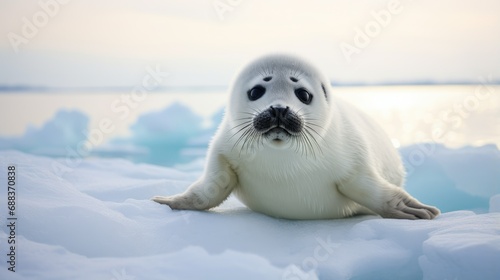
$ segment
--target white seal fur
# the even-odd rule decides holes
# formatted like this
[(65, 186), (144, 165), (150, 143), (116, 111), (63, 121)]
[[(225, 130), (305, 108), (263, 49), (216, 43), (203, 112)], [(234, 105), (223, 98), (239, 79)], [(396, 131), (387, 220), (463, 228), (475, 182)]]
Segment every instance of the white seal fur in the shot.
[(276, 217), (291, 219), (319, 219), (342, 218), (361, 213), (375, 213), (386, 218), (417, 219), (431, 219), (440, 214), (438, 209), (421, 203), (406, 192), (403, 188), (405, 173), (400, 157), (383, 130), (369, 117), (351, 105), (333, 95), (328, 81), (317, 69), (307, 62), (294, 56), (282, 55), (269, 55), (252, 62), (239, 73), (230, 90), (230, 100), (223, 120), (209, 147), (204, 174), (183, 193), (168, 197), (156, 196), (152, 200), (167, 205), (173, 209), (187, 209), (200, 210), (209, 209), (220, 204), (232, 193), (252, 210)]

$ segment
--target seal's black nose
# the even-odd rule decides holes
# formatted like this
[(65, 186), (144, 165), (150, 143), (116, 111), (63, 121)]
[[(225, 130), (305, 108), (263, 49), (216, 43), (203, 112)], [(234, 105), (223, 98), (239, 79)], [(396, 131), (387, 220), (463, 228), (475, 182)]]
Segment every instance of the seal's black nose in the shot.
[(290, 133), (299, 133), (303, 127), (302, 122), (299, 116), (288, 107), (276, 106), (271, 106), (253, 118), (253, 125), (256, 130), (262, 132), (267, 132), (273, 128), (280, 128), (285, 130)]
[(270, 112), (272, 117), (275, 118), (282, 119), (286, 118), (286, 117), (289, 112), (289, 108), (288, 106), (284, 108), (284, 107), (279, 106), (273, 107), (275, 106), (270, 106)]

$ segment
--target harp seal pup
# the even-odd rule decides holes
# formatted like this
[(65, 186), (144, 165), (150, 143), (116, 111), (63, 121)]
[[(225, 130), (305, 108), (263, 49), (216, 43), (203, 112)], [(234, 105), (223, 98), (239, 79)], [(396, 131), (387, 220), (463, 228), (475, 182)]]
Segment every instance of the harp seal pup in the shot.
[(151, 200), (167, 205), (172, 209), (201, 210), (209, 209), (220, 204), (232, 193), (252, 210), (274, 217), (290, 219), (327, 219), (342, 218), (364, 213), (377, 214), (385, 218), (412, 219), (433, 219), (440, 213), (439, 209), (421, 203), (403, 189), (405, 173), (399, 154), (381, 128), (370, 118), (362, 112), (334, 95), (328, 81), (314, 66), (300, 58), (288, 55), (268, 55), (251, 62), (239, 72), (231, 87), (229, 101), (223, 120), (209, 146), (204, 174), (183, 193), (172, 196), (155, 196)]

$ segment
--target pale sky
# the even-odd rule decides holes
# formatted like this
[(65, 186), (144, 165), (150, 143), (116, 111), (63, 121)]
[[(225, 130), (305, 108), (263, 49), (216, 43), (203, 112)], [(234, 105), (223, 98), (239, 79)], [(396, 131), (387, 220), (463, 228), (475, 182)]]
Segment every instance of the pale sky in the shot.
[[(62, 87), (99, 86), (134, 86), (140, 82), (148, 66), (156, 65), (171, 74), (164, 82), (164, 86), (179, 86), (227, 85), (237, 70), (242, 64), (258, 55), (271, 52), (295, 53), (308, 58), (320, 66), (333, 81), (371, 83), (419, 81), (479, 81), (479, 77), (490, 77), (500, 81), (500, 0), (468, 1), (411, 1), (407, 0), (395, 1), (312, 1), (200, 0), (195, 1), (135, 0), (60, 0), (61, 4), (56, 0), (0, 0), (0, 85), (33, 85)], [(51, 3), (46, 8), (39, 3)]]

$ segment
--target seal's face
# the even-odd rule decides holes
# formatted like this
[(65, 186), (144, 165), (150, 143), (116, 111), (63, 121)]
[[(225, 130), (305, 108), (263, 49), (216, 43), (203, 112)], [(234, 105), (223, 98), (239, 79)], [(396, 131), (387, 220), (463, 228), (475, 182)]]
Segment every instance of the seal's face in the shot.
[(240, 74), (233, 87), (229, 111), (232, 121), (233, 138), (236, 139), (234, 146), (244, 151), (252, 151), (256, 148), (264, 146), (274, 149), (286, 149), (291, 148), (299, 152), (307, 154), (318, 150), (314, 146), (318, 147), (326, 126), (325, 122), (329, 119), (327, 94), (324, 81), (314, 69), (304, 62), (295, 60), (291, 60), (287, 57), (279, 57), (273, 61), (265, 60), (265, 64), (258, 61), (251, 65)]

